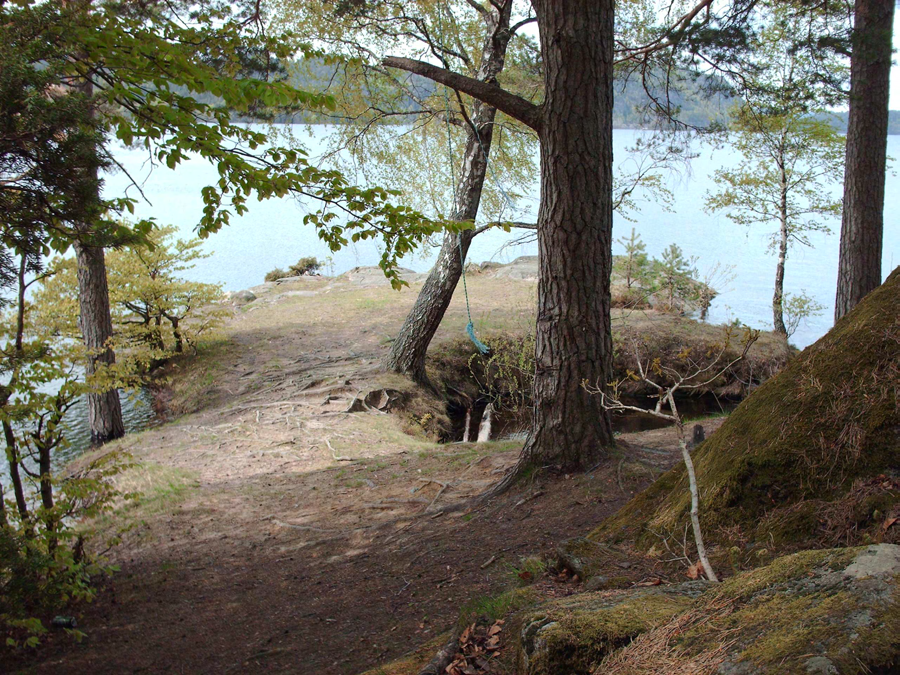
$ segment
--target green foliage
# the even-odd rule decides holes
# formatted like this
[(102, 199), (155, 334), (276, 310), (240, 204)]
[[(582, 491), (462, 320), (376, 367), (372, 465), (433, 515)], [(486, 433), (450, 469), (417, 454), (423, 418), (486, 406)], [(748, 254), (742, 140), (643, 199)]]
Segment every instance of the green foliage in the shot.
[[(72, 602), (90, 599), (94, 593), (88, 581), (100, 568), (84, 553), (82, 537), (87, 533), (76, 524), (80, 519), (93, 517), (108, 509), (116, 493), (109, 479), (123, 468), (119, 453), (109, 452), (58, 479), (55, 455), (67, 445), (62, 419), (77, 397), (88, 391), (92, 383), (85, 383), (77, 377), (86, 355), (80, 345), (41, 320), (33, 305), (25, 300), (26, 276), (36, 266), (28, 264), (28, 255), (22, 255), (15, 287), (17, 300), (0, 313), (0, 372), (4, 383), (0, 390), (0, 421), (5, 439), (6, 475), (0, 486), (0, 629), (5, 632), (8, 645), (34, 645), (45, 629), (41, 617)], [(5, 485), (11, 486), (11, 499), (6, 493)]]
[[(629, 236), (614, 241), (624, 248), (624, 254), (613, 256), (614, 283), (612, 294), (612, 306), (628, 308), (646, 308), (651, 306), (658, 311), (683, 313), (699, 308), (701, 321), (705, 319), (709, 305), (721, 289), (721, 285), (729, 283), (732, 278), (730, 267), (717, 264), (701, 279), (696, 266), (696, 257), (687, 258), (678, 246), (674, 243), (664, 250), (661, 259), (652, 259), (647, 255), (645, 245), (634, 227)], [(651, 302), (655, 295), (657, 301)]]
[(724, 211), (729, 219), (742, 227), (767, 226), (771, 229), (770, 248), (778, 257), (773, 303), (774, 329), (784, 335), (787, 331), (784, 318), (784, 267), (789, 248), (795, 244), (810, 245), (809, 232), (831, 232), (827, 222), (841, 216), (842, 200), (831, 193), (830, 184), (839, 183), (843, 178), (844, 138), (822, 113), (832, 94), (822, 90), (814, 76), (824, 65), (838, 73), (845, 68), (826, 52), (816, 55), (786, 48), (796, 40), (796, 26), (785, 8), (773, 11), (769, 23), (759, 33), (753, 44), (754, 56), (759, 70), (751, 81), (754, 86), (732, 115), (730, 141), (742, 158), (737, 166), (715, 170), (714, 180), (717, 190), (706, 195), (706, 208), (712, 211)]
[(72, 223), (80, 219), (99, 218), (102, 210), (98, 192), (97, 172), (109, 163), (98, 150), (105, 137), (103, 129), (92, 116), (89, 98), (82, 92), (72, 90), (63, 95), (60, 84), (72, 68), (67, 55), (57, 51), (56, 45), (67, 40), (71, 25), (57, 2), (26, 5), (0, 5), (0, 211), (6, 242), (14, 238), (20, 241), (40, 230), (44, 235), (44, 253), (68, 247), (67, 234)]
[[(280, 0), (274, 4), (274, 21), (305, 41), (324, 45), (327, 56), (297, 64), (294, 76), (301, 80), (320, 82), (320, 88), (335, 97), (335, 111), (319, 110), (314, 119), (334, 124), (326, 156), (338, 168), (359, 173), (368, 181), (400, 191), (404, 202), (427, 214), (449, 217), (456, 209), (454, 192), (476, 105), (473, 99), (418, 77), (398, 77), (380, 67), (380, 56), (409, 49), (417, 52), (428, 41), (448, 47), (442, 53), (448, 64), (471, 77), (478, 77), (485, 41), (494, 30), (480, 13), (460, 2), (438, 3), (426, 0), (409, 3), (359, 3), (344, 11), (333, 3)], [(481, 200), (480, 222), (491, 222), (510, 218), (510, 201), (515, 202), (531, 185), (536, 174), (536, 136), (513, 119), (497, 113), (490, 150), (490, 163)], [(524, 95), (534, 95), (536, 47), (534, 39), (519, 32), (511, 38), (499, 79), (504, 86)], [(515, 8), (511, 24), (516, 22), (521, 8)]]
[(280, 268), (276, 268), (265, 274), (264, 281), (269, 282), (277, 281), (284, 278), (288, 278), (294, 276), (291, 272), (284, 270)]
[(288, 268), (297, 276), (316, 273), (319, 270), (320, 264), (315, 257), (303, 257), (296, 263)]
[(317, 273), (321, 265), (315, 257), (303, 257), (296, 263), (292, 265), (286, 270), (279, 268), (274, 269), (266, 274), (264, 279), (266, 282), (277, 281), (281, 279)]
[(657, 281), (659, 289), (664, 296), (664, 301), (658, 308), (668, 311), (675, 311), (679, 307), (679, 303), (688, 300), (695, 299), (698, 288), (695, 279), (698, 273), (695, 267), (696, 257), (688, 258), (684, 256), (682, 249), (673, 243), (663, 251), (662, 259), (653, 261), (654, 275)]
[(650, 279), (651, 268), (650, 261), (646, 252), (646, 247), (634, 227), (628, 238), (623, 237), (614, 241), (625, 249), (625, 255), (614, 258), (613, 271), (624, 279), (626, 288), (630, 290), (635, 283), (642, 284)]
[[(778, 226), (784, 221), (789, 244), (797, 243), (809, 245), (806, 233), (814, 231), (831, 231), (821, 217), (829, 219), (840, 216), (841, 202), (830, 194), (826, 184), (841, 180), (843, 165), (843, 138), (826, 123), (791, 112), (780, 115), (763, 115), (745, 107), (734, 116), (732, 144), (743, 158), (736, 168), (716, 170), (714, 179), (719, 191), (706, 197), (706, 207), (711, 210), (724, 210), (728, 218), (740, 225), (774, 224)], [(771, 235), (771, 248), (778, 246), (780, 231)]]
[[(354, 241), (379, 238), (383, 246), (381, 265), (396, 287), (403, 285), (396, 273), (397, 260), (441, 227), (409, 208), (392, 204), (396, 193), (378, 187), (362, 188), (351, 185), (339, 171), (315, 167), (300, 150), (271, 143), (267, 134), (233, 120), (233, 113), (252, 115), (276, 108), (289, 108), (300, 105), (327, 108), (335, 103), (330, 96), (299, 91), (273, 76), (280, 59), (306, 49), (281, 35), (258, 29), (261, 16), (248, 18), (226, 4), (180, 16), (175, 5), (132, 7), (128, 12), (113, 4), (55, 6), (24, 0), (18, 4), (0, 6), (0, 25), (10, 26), (47, 47), (48, 54), (37, 54), (21, 67), (26, 71), (42, 68), (48, 58), (53, 66), (40, 84), (66, 93), (69, 82), (81, 83), (76, 91), (85, 101), (86, 116), (126, 145), (144, 148), (152, 160), (173, 169), (190, 156), (198, 156), (216, 166), (220, 179), (202, 189), (204, 210), (197, 230), (202, 238), (228, 224), (231, 215), (248, 211), (248, 200), (290, 196), (313, 199), (323, 205), (322, 210), (304, 215), (303, 222), (317, 227), (319, 237), (334, 251)], [(103, 209), (133, 210), (133, 199), (123, 198), (96, 205), (84, 220), (84, 209), (73, 215), (92, 229), (78, 232), (79, 239), (95, 244), (121, 243), (134, 238), (113, 220), (101, 227)], [(50, 237), (60, 252), (70, 243), (73, 232), (63, 230)], [(47, 138), (36, 137), (33, 152), (44, 152)], [(78, 194), (96, 195), (96, 180)], [(137, 235), (146, 235), (150, 223), (137, 223)], [(12, 88), (12, 97), (24, 95), (22, 87)], [(88, 140), (102, 145), (96, 134)], [(48, 185), (40, 191), (47, 200)], [(102, 147), (95, 153), (105, 157)]]
[(527, 410), (531, 406), (535, 364), (535, 335), (530, 330), (518, 339), (502, 335), (489, 337), (485, 340), (490, 350), (486, 355), (476, 351), (468, 360), (469, 370), (477, 385), (480, 394), (486, 395), (492, 400), (494, 407), (517, 412)]
[[(147, 245), (111, 250), (106, 259), (112, 317), (115, 331), (114, 344), (124, 357), (116, 367), (121, 377), (140, 373), (189, 347), (194, 349), (200, 338), (215, 333), (229, 311), (219, 303), (222, 299), (221, 286), (187, 281), (180, 277), (182, 273), (193, 268), (195, 261), (209, 256), (200, 251), (201, 242), (197, 239), (187, 241), (174, 238), (176, 228), (168, 226), (151, 231)], [(74, 259), (56, 259), (52, 264), (53, 275), (42, 280), (35, 298), (35, 304), (42, 319), (58, 333), (75, 339), (79, 335), (78, 320), (77, 280)]]
[(805, 291), (801, 291), (798, 295), (786, 294), (783, 300), (783, 309), (788, 339), (794, 334), (801, 324), (811, 317), (820, 316), (826, 307), (813, 298), (807, 295)]

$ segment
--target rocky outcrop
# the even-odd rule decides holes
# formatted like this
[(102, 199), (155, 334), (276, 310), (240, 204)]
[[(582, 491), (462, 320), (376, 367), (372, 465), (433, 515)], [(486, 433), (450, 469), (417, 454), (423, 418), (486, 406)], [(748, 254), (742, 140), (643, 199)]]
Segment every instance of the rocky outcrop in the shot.
[[(379, 266), (362, 266), (354, 268), (343, 274), (339, 278), (344, 279), (357, 286), (362, 287), (390, 286), (391, 282), (385, 275), (384, 271)], [(419, 273), (407, 268), (396, 268), (401, 279), (411, 284), (423, 281), (427, 278), (427, 274)]]
[(244, 305), (254, 301), (258, 298), (254, 293), (249, 290), (242, 290), (230, 294), (229, 298), (233, 305)]
[(900, 666), (900, 545), (882, 544), (856, 548), (805, 551), (778, 559), (767, 566), (735, 576), (719, 586), (696, 581), (668, 587), (636, 588), (619, 592), (585, 593), (553, 602), (525, 613), (518, 640), (519, 672), (534, 675), (711, 674), (742, 675), (887, 673)]

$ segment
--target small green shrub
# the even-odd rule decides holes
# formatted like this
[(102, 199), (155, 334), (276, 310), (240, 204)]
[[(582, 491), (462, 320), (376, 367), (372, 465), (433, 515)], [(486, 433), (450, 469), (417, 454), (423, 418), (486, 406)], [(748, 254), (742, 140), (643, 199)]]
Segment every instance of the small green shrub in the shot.
[(295, 277), (305, 274), (311, 274), (317, 272), (320, 266), (320, 264), (315, 257), (303, 257), (296, 263), (289, 268)]
[(270, 282), (277, 281), (281, 279), (290, 277), (294, 276), (292, 272), (284, 270), (280, 268), (275, 268), (275, 269), (267, 273), (264, 278), (265, 282)]
[(316, 257), (309, 256), (300, 258), (297, 263), (290, 265), (287, 270), (276, 268), (265, 275), (265, 282), (277, 281), (281, 279), (317, 273), (321, 266)]

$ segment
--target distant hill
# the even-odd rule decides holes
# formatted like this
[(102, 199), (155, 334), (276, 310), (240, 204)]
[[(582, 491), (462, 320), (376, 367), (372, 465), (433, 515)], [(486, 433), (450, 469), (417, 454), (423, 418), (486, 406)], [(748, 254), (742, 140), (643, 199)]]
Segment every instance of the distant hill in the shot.
[[(829, 117), (836, 129), (846, 134), (848, 120), (848, 112), (835, 112), (822, 117)], [(891, 110), (889, 113), (889, 118), (888, 135), (894, 135), (900, 134), (900, 110)]]
[[(701, 90), (701, 86), (685, 78), (677, 90), (672, 90), (669, 95), (672, 104), (679, 109), (678, 118), (689, 125), (704, 126), (717, 119), (724, 119), (731, 104), (731, 99), (723, 95), (710, 96)], [(614, 91), (614, 107), (613, 120), (614, 128), (642, 128), (651, 124), (643, 112), (650, 100), (638, 77), (631, 77), (627, 81), (617, 80)], [(288, 64), (289, 82), (300, 90), (321, 91), (340, 88), (341, 76), (338, 66), (312, 61)], [(435, 84), (428, 79), (413, 75), (411, 79), (418, 97), (425, 98), (433, 91)], [(329, 117), (312, 114), (295, 114), (289, 118), (294, 121), (330, 123)], [(399, 94), (393, 105), (395, 109), (415, 110), (417, 105), (414, 101)], [(277, 121), (290, 121), (280, 117)]]
[[(700, 85), (685, 81), (678, 90), (670, 92), (671, 103), (679, 109), (678, 119), (690, 125), (702, 127), (715, 120), (725, 121), (734, 99), (723, 94), (708, 95)], [(624, 82), (617, 79), (614, 91), (613, 127), (619, 129), (631, 129), (648, 127), (650, 123), (643, 111), (649, 102), (649, 98), (638, 77), (633, 77)], [(299, 89), (310, 91), (323, 91), (327, 89), (340, 87), (341, 79), (337, 66), (318, 62), (288, 64), (289, 82)], [(333, 123), (332, 119), (311, 113), (296, 113), (288, 116), (277, 116), (274, 121), (287, 122)], [(829, 120), (839, 132), (846, 133), (848, 112), (823, 113), (820, 118)], [(430, 94), (435, 85), (428, 79), (413, 75), (412, 78), (417, 96), (424, 98)], [(890, 110), (888, 134), (895, 135), (900, 134), (900, 110)], [(395, 109), (415, 110), (417, 103), (398, 93), (398, 99), (395, 103)], [(217, 102), (210, 94), (196, 97), (205, 102)]]

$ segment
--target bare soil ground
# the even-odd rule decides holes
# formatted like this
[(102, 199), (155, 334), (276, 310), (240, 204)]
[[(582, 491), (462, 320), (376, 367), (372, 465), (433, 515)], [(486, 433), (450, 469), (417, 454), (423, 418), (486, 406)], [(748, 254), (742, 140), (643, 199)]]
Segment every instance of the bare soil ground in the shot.
[[(532, 482), (481, 508), (468, 509), (469, 499), (486, 489), (517, 459), (518, 442), (439, 445), (415, 433), (418, 421), (403, 413), (343, 413), (356, 394), (392, 384), (377, 365), (415, 296), (416, 286), (397, 294), (376, 280), (303, 278), (260, 291), (258, 300), (237, 310), (222, 339), (175, 369), (168, 404), (180, 417), (119, 443), (137, 462), (120, 478), (122, 488), (142, 494), (99, 525), (107, 535), (127, 527), (122, 543), (108, 555), (120, 569), (107, 580), (94, 604), (77, 608), (79, 627), (89, 636), (79, 645), (57, 632), (47, 638), (38, 653), (1, 665), (0, 670), (42, 673), (356, 673), (409, 651), (452, 625), (462, 605), (514, 585), (521, 558), (536, 555), (552, 558), (554, 545), (569, 537), (584, 534), (679, 458), (669, 430), (628, 435), (624, 449), (586, 475), (569, 476), (538, 472)], [(474, 277), (468, 286), (479, 327), (505, 329), (530, 321), (535, 286), (530, 282)], [(463, 305), (457, 297), (437, 339), (458, 335), (465, 323)]]

